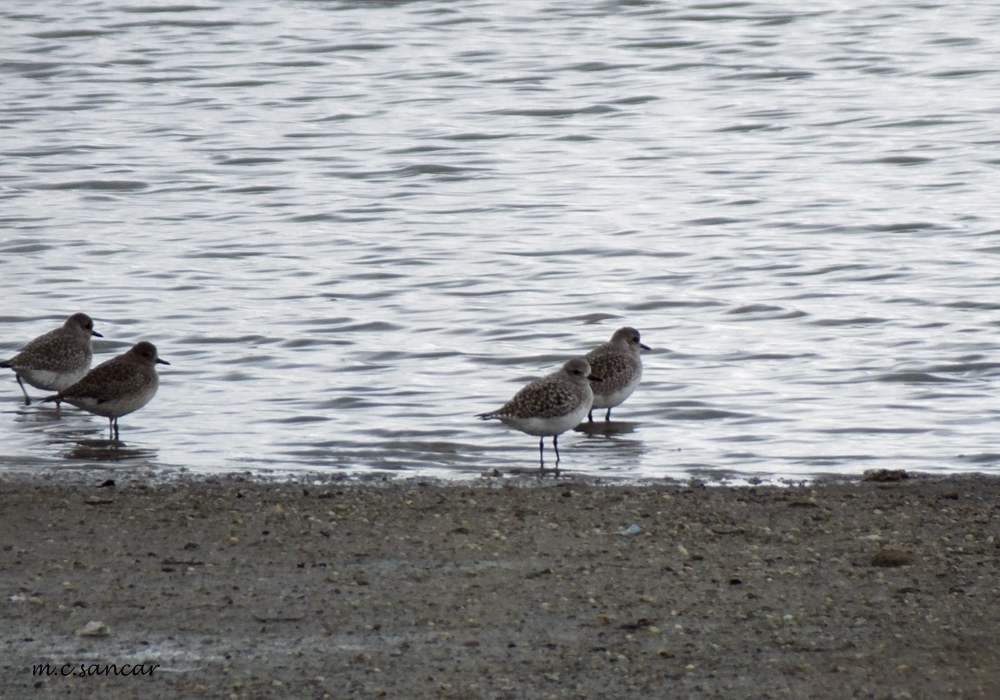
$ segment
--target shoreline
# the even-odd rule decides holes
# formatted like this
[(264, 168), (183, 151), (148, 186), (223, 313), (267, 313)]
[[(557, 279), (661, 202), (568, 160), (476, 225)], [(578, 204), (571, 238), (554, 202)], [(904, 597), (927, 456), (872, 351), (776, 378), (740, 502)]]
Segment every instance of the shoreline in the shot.
[[(2, 697), (90, 697), (365, 698), (371, 697), (518, 698), (1000, 697), (1000, 477), (924, 475), (885, 481), (829, 481), (791, 486), (704, 486), (688, 483), (618, 483), (568, 476), (558, 480), (511, 477), (451, 483), (431, 479), (300, 475), (296, 480), (180, 474), (159, 482), (135, 475), (110, 485), (103, 469), (88, 479), (50, 473), (0, 475), (0, 574), (5, 612)], [(137, 676), (35, 677), (30, 667), (39, 664), (159, 664), (154, 674)]]

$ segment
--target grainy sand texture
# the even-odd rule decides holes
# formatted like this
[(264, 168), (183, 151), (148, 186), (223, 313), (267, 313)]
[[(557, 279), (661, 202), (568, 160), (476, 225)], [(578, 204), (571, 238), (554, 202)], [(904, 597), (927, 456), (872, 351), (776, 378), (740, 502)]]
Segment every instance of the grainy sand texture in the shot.
[[(245, 477), (187, 478), (163, 482), (108, 476), (0, 476), (0, 580), (2, 605), (0, 698), (504, 698), (878, 698), (1000, 698), (1000, 479), (882, 474), (882, 480), (790, 487), (710, 487), (674, 484), (607, 485), (587, 480), (506, 476), (464, 485), (408, 480), (362, 482), (309, 476), (279, 483)], [(105, 664), (160, 664), (149, 675), (79, 675), (79, 669), (100, 670)], [(45, 663), (78, 675), (35, 675), (32, 667)]]

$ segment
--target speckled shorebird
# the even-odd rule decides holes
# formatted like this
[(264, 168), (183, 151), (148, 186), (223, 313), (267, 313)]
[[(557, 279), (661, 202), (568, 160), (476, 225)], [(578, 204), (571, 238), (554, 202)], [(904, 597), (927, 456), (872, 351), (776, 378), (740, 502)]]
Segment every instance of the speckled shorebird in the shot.
[(591, 367), (586, 358), (578, 357), (567, 361), (561, 369), (531, 383), (519, 390), (511, 400), (495, 411), (476, 415), (482, 420), (497, 418), (507, 425), (527, 434), (539, 437), (540, 468), (544, 471), (544, 437), (552, 436), (556, 459), (556, 471), (559, 464), (558, 435), (578, 425), (589, 412), (593, 398), (590, 381), (600, 381), (600, 377), (591, 373)]
[(158, 388), (158, 376), (154, 366), (158, 363), (167, 365), (171, 364), (158, 357), (157, 348), (151, 343), (142, 340), (126, 352), (97, 366), (78, 382), (54, 395), (47, 397), (43, 401), (64, 401), (89, 412), (109, 418), (109, 432), (111, 439), (117, 441), (119, 435), (118, 418), (133, 412), (147, 404), (154, 396)]
[(593, 372), (603, 380), (598, 384), (591, 384), (594, 396), (591, 410), (588, 413), (588, 421), (593, 422), (592, 409), (607, 408), (605, 421), (610, 421), (611, 409), (623, 403), (634, 391), (640, 383), (642, 372), (641, 350), (651, 350), (640, 341), (640, 334), (635, 328), (625, 326), (615, 331), (610, 341), (598, 347), (586, 355)]
[(61, 327), (48, 332), (32, 340), (17, 354), (9, 360), (0, 361), (0, 368), (9, 368), (14, 370), (16, 378), (25, 398), (25, 405), (31, 405), (31, 400), (24, 386), (24, 381), (36, 388), (51, 391), (60, 391), (69, 387), (86, 375), (92, 360), (91, 336), (104, 337), (93, 329), (95, 324), (86, 313), (75, 313), (68, 318)]

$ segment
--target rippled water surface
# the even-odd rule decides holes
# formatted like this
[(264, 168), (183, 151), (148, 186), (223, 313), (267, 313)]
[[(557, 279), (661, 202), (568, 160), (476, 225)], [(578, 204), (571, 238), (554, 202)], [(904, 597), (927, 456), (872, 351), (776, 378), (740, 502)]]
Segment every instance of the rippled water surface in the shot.
[[(523, 383), (594, 347), (625, 323), (639, 328), (647, 345), (643, 385), (613, 416), (632, 430), (612, 436), (563, 435), (563, 469), (623, 477), (792, 478), (884, 468), (997, 471), (1000, 466), (1000, 223), (1000, 4), (917, 2), (505, 2), (33, 3), (11, 0), (2, 6), (0, 141), (0, 358), (78, 310), (92, 314), (105, 339), (96, 343), (95, 364), (146, 338), (170, 361), (152, 404), (123, 419), (118, 466), (206, 471), (283, 470), (393, 471), (456, 476), (537, 464), (537, 439), (472, 418), (505, 402)], [(73, 409), (24, 406), (11, 372), (0, 374), (0, 468), (109, 465), (105, 420)]]

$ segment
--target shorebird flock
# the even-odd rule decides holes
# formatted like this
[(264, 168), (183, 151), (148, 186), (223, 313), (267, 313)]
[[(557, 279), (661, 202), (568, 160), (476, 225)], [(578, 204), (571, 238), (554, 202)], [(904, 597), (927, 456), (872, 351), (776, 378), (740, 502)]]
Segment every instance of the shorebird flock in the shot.
[(31, 399), (23, 383), (35, 388), (56, 393), (43, 398), (42, 402), (56, 402), (57, 410), (63, 401), (86, 411), (109, 419), (109, 439), (117, 442), (119, 438), (118, 418), (144, 407), (157, 392), (159, 381), (155, 364), (170, 364), (159, 357), (155, 345), (145, 341), (139, 342), (126, 352), (89, 370), (92, 359), (92, 336), (104, 337), (95, 331), (92, 319), (86, 313), (75, 313), (61, 326), (30, 341), (18, 354), (6, 361), (0, 361), (0, 368), (12, 368), (25, 398), (25, 405), (31, 405)]
[(640, 333), (632, 327), (623, 327), (616, 331), (609, 342), (603, 344), (584, 356), (570, 359), (559, 370), (530, 383), (518, 391), (513, 398), (497, 410), (476, 415), (482, 420), (497, 419), (508, 426), (530, 435), (539, 437), (539, 467), (544, 472), (544, 438), (551, 436), (555, 453), (555, 472), (559, 470), (558, 436), (581, 423), (586, 415), (588, 422), (593, 423), (592, 409), (606, 408), (605, 422), (610, 421), (611, 409), (623, 403), (638, 387), (642, 373), (641, 349), (650, 350), (640, 339)]
[[(41, 402), (54, 402), (58, 410), (62, 402), (109, 419), (109, 440), (117, 443), (119, 439), (118, 419), (145, 406), (157, 392), (159, 380), (155, 365), (169, 363), (158, 356), (157, 348), (148, 341), (138, 342), (126, 352), (90, 369), (92, 358), (92, 337), (104, 337), (94, 329), (94, 322), (86, 313), (74, 313), (60, 327), (31, 340), (18, 354), (0, 363), (0, 368), (13, 369), (27, 406), (32, 402), (24, 383), (38, 389), (56, 392), (43, 398)], [(584, 422), (593, 423), (593, 409), (606, 409), (605, 422), (610, 422), (612, 409), (623, 403), (638, 387), (642, 374), (641, 350), (650, 350), (641, 340), (640, 333), (630, 326), (616, 330), (610, 340), (583, 356), (570, 359), (560, 369), (525, 386), (500, 408), (476, 416), (484, 420), (495, 419), (526, 434), (539, 437), (539, 467), (544, 472), (544, 440), (551, 436), (555, 457), (555, 471), (559, 468), (558, 436)]]

